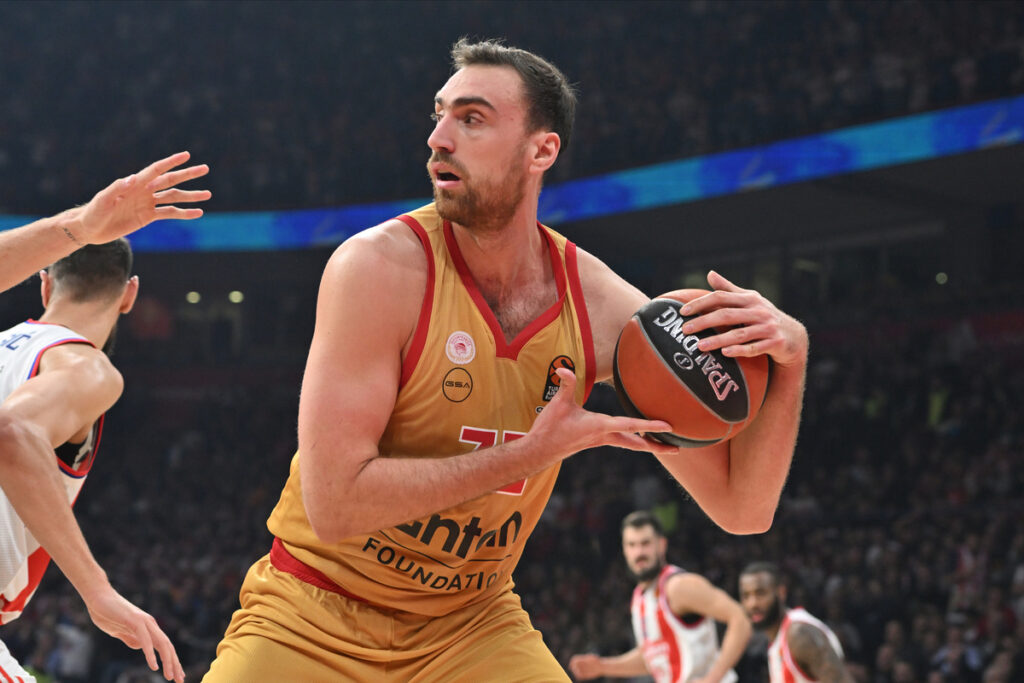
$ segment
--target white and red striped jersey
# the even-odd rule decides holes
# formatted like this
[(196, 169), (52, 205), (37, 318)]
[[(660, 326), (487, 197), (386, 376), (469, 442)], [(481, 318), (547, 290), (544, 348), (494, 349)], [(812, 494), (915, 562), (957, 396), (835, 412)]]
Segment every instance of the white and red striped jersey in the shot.
[(787, 611), (776, 635), (768, 650), (768, 663), (771, 683), (812, 683), (817, 680), (802, 671), (793, 657), (788, 644), (788, 632), (793, 623), (803, 623), (812, 625), (824, 632), (837, 654), (842, 658), (843, 652), (839, 639), (826, 624), (809, 613), (800, 606)]
[[(667, 564), (661, 571), (656, 581), (652, 581), (645, 587), (637, 586), (632, 597), (631, 610), (634, 633), (648, 671), (656, 683), (681, 683), (699, 678), (708, 672), (719, 653), (718, 636), (714, 620), (702, 615), (696, 615), (693, 621), (685, 621), (670, 610), (665, 588), (666, 582), (670, 577), (686, 571), (678, 567)], [(737, 680), (736, 673), (730, 670), (722, 679), (723, 683), (731, 683)]]
[[(41, 580), (50, 558), (25, 526), (11, 504), (0, 481), (0, 623), (8, 623), (19, 616)], [(12, 392), (37, 374), (42, 353), (55, 346), (71, 343), (83, 343), (92, 345), (89, 341), (65, 327), (32, 321), (27, 321), (0, 333), (0, 402), (6, 399)], [(70, 465), (55, 457), (55, 467), (59, 468), (69, 501), (73, 504), (79, 493), (93, 461), (99, 442), (103, 417), (94, 426), (86, 440), (69, 459)]]

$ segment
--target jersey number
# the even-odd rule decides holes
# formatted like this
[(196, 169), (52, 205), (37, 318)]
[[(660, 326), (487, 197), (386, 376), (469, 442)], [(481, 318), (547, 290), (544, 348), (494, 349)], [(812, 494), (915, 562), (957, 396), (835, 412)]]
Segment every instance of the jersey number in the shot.
[[(492, 447), (498, 442), (499, 431), (463, 426), (461, 430), (460, 442), (474, 445), (474, 450)], [(495, 492), (510, 495), (522, 495), (526, 482), (526, 478), (500, 488)], [(504, 430), (501, 434), (501, 443), (510, 442), (525, 436), (525, 433), (508, 430)]]

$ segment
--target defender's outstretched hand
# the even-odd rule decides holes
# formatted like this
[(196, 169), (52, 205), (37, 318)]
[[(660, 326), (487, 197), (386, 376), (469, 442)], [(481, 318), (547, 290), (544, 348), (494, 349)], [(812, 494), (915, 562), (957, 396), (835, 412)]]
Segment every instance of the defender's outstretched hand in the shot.
[(698, 315), (683, 326), (683, 332), (689, 334), (710, 328), (719, 328), (726, 331), (704, 338), (698, 345), (701, 351), (720, 349), (725, 356), (749, 356), (769, 354), (776, 363), (785, 366), (805, 363), (809, 346), (807, 331), (799, 321), (784, 313), (757, 291), (738, 287), (715, 271), (709, 271), (708, 282), (714, 291), (693, 300), (681, 308), (683, 315)]
[(189, 152), (183, 151), (156, 162), (137, 173), (115, 181), (95, 195), (81, 210), (79, 234), (74, 236), (81, 242), (98, 244), (108, 242), (137, 230), (158, 219), (171, 219), (190, 220), (204, 215), (201, 208), (180, 208), (174, 204), (202, 202), (212, 197), (209, 190), (182, 190), (175, 186), (207, 174), (210, 168), (203, 164), (172, 171), (190, 158)]
[(577, 382), (575, 374), (568, 369), (560, 368), (556, 371), (560, 379), (560, 387), (548, 405), (541, 411), (530, 431), (533, 438), (550, 439), (552, 452), (574, 453), (590, 448), (606, 445), (664, 455), (676, 453), (678, 448), (643, 438), (639, 433), (671, 431), (671, 425), (664, 421), (614, 416), (588, 411), (577, 405), (574, 398)]
[(185, 674), (174, 648), (169, 639), (160, 628), (154, 618), (131, 603), (111, 588), (85, 602), (92, 622), (104, 632), (120, 640), (133, 649), (141, 649), (151, 670), (156, 671), (160, 669), (157, 659), (157, 652), (163, 667), (163, 675), (166, 680), (183, 683)]

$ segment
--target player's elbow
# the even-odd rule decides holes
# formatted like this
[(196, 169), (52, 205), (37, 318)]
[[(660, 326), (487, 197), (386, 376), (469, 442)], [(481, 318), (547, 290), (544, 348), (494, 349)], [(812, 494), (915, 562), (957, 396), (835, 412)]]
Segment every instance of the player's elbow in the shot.
[(42, 441), (46, 445), (45, 440), (39, 432), (37, 427), (15, 413), (0, 407), (0, 457), (6, 463), (12, 462), (21, 456), (29, 453), (33, 445)]
[(716, 524), (726, 532), (736, 535), (751, 535), (765, 533), (771, 528), (774, 518), (775, 506), (768, 507), (764, 506), (735, 506), (723, 511), (713, 517)]
[(315, 535), (322, 543), (329, 544), (337, 543), (353, 534), (344, 521), (344, 516), (335, 508), (318, 499), (318, 496), (304, 493), (303, 500), (310, 526)]

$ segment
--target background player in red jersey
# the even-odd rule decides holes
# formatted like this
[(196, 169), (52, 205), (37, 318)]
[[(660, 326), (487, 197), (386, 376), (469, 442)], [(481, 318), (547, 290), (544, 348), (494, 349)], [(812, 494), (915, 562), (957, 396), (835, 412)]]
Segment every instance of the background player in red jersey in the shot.
[(838, 638), (828, 626), (799, 607), (789, 609), (786, 605), (786, 588), (777, 565), (766, 562), (755, 562), (744, 568), (739, 579), (739, 592), (742, 605), (749, 615), (755, 628), (765, 632), (769, 639), (768, 660), (771, 683), (809, 683), (816, 680), (825, 683), (854, 683), (843, 662), (843, 652)]
[[(750, 638), (751, 624), (741, 606), (726, 593), (701, 576), (666, 563), (667, 541), (658, 518), (646, 511), (637, 511), (627, 516), (622, 523), (623, 552), (630, 571), (638, 582), (632, 598), (631, 611), (637, 647), (620, 656), (604, 657), (594, 654), (574, 655), (568, 664), (576, 679), (584, 680), (600, 677), (630, 677), (650, 674), (657, 683), (698, 683), (732, 682), (738, 680), (733, 668), (739, 660)], [(727, 624), (720, 649), (715, 621)]]

